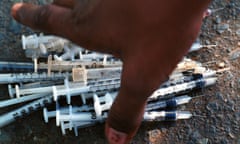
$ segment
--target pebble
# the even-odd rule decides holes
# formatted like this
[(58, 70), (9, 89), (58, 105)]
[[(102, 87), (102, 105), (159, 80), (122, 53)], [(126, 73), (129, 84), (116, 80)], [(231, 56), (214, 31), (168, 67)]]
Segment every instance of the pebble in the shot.
[(240, 85), (240, 77), (238, 80), (238, 85)]
[(145, 140), (148, 141), (151, 143), (155, 143), (157, 139), (158, 140), (160, 136), (161, 138), (161, 131), (158, 129), (153, 129), (155, 130), (151, 130), (147, 132), (148, 139)]
[(224, 62), (220, 62), (218, 65), (219, 68), (224, 68), (225, 67), (225, 63)]
[(217, 24), (220, 24), (222, 21), (220, 17), (218, 15), (215, 20), (216, 25)]
[(209, 134), (213, 136), (216, 134), (216, 127), (212, 125), (211, 125), (209, 129)]
[(226, 79), (228, 80), (232, 80), (234, 77), (232, 73), (233, 72), (227, 71), (227, 75)]
[(198, 144), (208, 144), (209, 140), (208, 138), (203, 138), (198, 140)]
[(218, 114), (216, 118), (220, 120), (223, 120), (224, 119), (224, 115), (220, 114)]
[(212, 44), (211, 43), (209, 40), (205, 40), (205, 44), (208, 45)]
[(188, 135), (192, 135), (191, 134), (193, 131), (191, 127), (189, 126), (191, 125), (187, 125), (187, 126), (186, 130)]
[(232, 128), (229, 127), (225, 128), (225, 131), (228, 133), (232, 132), (231, 131), (231, 129)]
[(240, 51), (238, 51), (234, 52), (231, 56), (230, 54), (230, 60), (235, 60), (239, 58), (240, 56)]
[(234, 139), (235, 138), (234, 134), (230, 132), (231, 133), (228, 133), (229, 136)]
[(229, 144), (229, 141), (226, 139), (222, 139), (220, 142), (220, 144)]
[(200, 138), (201, 136), (201, 135), (198, 130), (197, 130), (193, 132), (192, 136), (196, 138)]
[(222, 101), (225, 101), (225, 99), (222, 93), (218, 92), (216, 94), (216, 98)]
[(230, 83), (230, 88), (234, 88), (235, 87), (235, 83), (236, 82), (232, 81)]
[(191, 136), (191, 140), (193, 141), (197, 141), (198, 139), (202, 137), (198, 130), (196, 131), (194, 131)]
[(161, 132), (164, 133), (168, 132), (167, 131), (167, 129), (165, 128), (161, 128)]
[(234, 25), (238, 28), (240, 28), (240, 24), (238, 24)]
[(207, 110), (208, 110), (212, 113), (218, 111), (219, 110), (219, 106), (218, 106), (217, 102), (212, 102), (208, 103), (208, 105), (206, 106)]
[(215, 125), (208, 124), (207, 123), (205, 127), (205, 131), (204, 135), (208, 137), (215, 137), (217, 133), (216, 134), (216, 129)]
[(162, 132), (158, 129), (153, 129), (155, 130), (148, 131), (148, 133), (147, 133), (149, 137), (158, 137), (161, 133)]
[(239, 28), (236, 32), (236, 33), (240, 38), (240, 30)]
[(240, 111), (235, 113), (236, 119), (236, 120), (240, 121)]
[(218, 33), (220, 34), (224, 32), (225, 30), (229, 29), (229, 24), (218, 24), (216, 28)]
[(227, 48), (226, 51), (228, 53), (230, 53), (232, 51), (231, 48)]

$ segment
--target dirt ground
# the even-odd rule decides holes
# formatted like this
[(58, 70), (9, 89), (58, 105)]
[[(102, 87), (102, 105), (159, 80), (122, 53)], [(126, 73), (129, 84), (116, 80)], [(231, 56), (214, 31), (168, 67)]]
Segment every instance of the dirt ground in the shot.
[[(218, 75), (218, 82), (213, 86), (192, 93), (189, 95), (199, 96), (186, 105), (179, 107), (179, 109), (191, 111), (194, 115), (191, 119), (174, 122), (165, 122), (143, 123), (140, 128), (132, 143), (135, 144), (208, 144), (240, 144), (240, 67), (240, 0), (214, 0), (209, 7), (213, 10), (213, 14), (204, 20), (202, 28), (199, 37), (201, 43), (205, 45), (216, 44), (216, 47), (208, 48), (204, 48), (196, 52), (191, 53), (187, 57), (194, 59), (203, 63), (205, 66), (215, 70), (224, 67), (229, 67), (230, 71), (224, 72)], [(0, 144), (19, 144), (24, 143), (51, 144), (55, 143), (60, 144), (64, 143), (83, 144), (103, 144), (107, 143), (104, 136), (104, 125), (100, 124), (92, 127), (80, 129), (78, 137), (75, 137), (73, 132), (68, 132), (67, 135), (63, 136), (59, 127), (56, 127), (54, 119), (46, 124), (43, 120), (42, 111), (40, 110), (26, 117), (15, 122), (5, 127), (0, 130)], [(20, 38), (22, 34), (33, 34), (32, 30), (16, 23), (10, 16), (10, 6), (18, 0), (0, 0), (0, 60), (15, 61), (31, 61), (30, 59), (26, 59), (22, 50)], [(7, 86), (3, 85), (0, 88), (0, 99), (7, 98)], [(32, 2), (41, 4), (45, 2), (41, 0), (30, 0)], [(0, 113), (7, 112), (13, 108), (0, 109)]]

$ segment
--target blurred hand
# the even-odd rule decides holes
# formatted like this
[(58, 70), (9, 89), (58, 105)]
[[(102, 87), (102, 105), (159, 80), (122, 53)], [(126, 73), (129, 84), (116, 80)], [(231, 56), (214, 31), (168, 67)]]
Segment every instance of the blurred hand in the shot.
[(149, 1), (141, 0), (55, 0), (52, 4), (41, 6), (23, 3), (15, 4), (12, 8), (12, 15), (17, 21), (34, 29), (64, 37), (79, 45), (88, 49), (112, 54), (119, 58), (123, 61), (123, 68), (121, 80), (121, 87), (118, 95), (110, 111), (106, 124), (106, 135), (109, 143), (128, 143), (135, 134), (141, 122), (147, 98), (161, 83), (165, 81), (176, 65), (187, 52), (198, 33), (203, 15), (203, 13), (206, 9), (210, 0), (187, 0), (183, 1), (175, 0), (168, 1), (154, 0)]

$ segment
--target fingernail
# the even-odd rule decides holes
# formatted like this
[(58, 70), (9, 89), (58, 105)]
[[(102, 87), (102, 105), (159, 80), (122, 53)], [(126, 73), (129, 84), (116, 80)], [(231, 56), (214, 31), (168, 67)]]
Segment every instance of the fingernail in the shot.
[(13, 6), (11, 10), (11, 14), (16, 20), (20, 21), (22, 17), (20, 12), (19, 11), (20, 9), (23, 5), (23, 3), (18, 3), (14, 5)]
[(130, 140), (130, 139), (126, 133), (120, 132), (110, 127), (106, 124), (106, 128), (105, 130), (107, 139), (108, 139), (109, 144), (127, 144)]

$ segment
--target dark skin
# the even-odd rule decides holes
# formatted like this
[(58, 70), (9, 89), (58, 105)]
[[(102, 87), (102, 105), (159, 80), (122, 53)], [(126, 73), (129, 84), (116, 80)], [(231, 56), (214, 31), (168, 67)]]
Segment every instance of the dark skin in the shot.
[(186, 53), (196, 38), (200, 28), (203, 14), (211, 0), (187, 0), (183, 1), (175, 0), (168, 1), (154, 0), (149, 1), (139, 0), (129, 0), (125, 1), (121, 0), (55, 0), (51, 5), (39, 6), (28, 4), (15, 4), (12, 8), (12, 15), (17, 21), (34, 29), (64, 37), (88, 49), (112, 54), (123, 61), (123, 68), (119, 93), (109, 113), (109, 116), (106, 122), (106, 136), (110, 144), (115, 144), (128, 143), (135, 134), (142, 120), (142, 117), (147, 99), (155, 89), (159, 87), (161, 83), (165, 81), (176, 65)]

